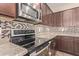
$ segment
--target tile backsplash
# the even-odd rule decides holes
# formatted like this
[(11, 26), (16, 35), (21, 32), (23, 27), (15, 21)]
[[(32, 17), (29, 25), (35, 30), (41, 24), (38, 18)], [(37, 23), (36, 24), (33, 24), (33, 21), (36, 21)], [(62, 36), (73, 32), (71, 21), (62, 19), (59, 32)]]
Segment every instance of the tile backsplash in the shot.
[(51, 32), (57, 32), (70, 33), (79, 33), (79, 27), (53, 27), (39, 24), (38, 25), (34, 25), (29, 23), (20, 22), (16, 21), (13, 21), (13, 18), (4, 17), (0, 16), (0, 39), (5, 39), (3, 38), (7, 39), (6, 38), (10, 39), (10, 33), (11, 29), (22, 29), (27, 30), (31, 29), (35, 30), (35, 33), (37, 34), (40, 33), (49, 32), (53, 33)]
[(35, 31), (37, 35), (39, 33), (50, 32), (53, 27), (42, 25), (38, 24), (40, 25), (35, 25)]
[[(37, 30), (35, 30), (38, 35), (38, 33), (49, 32), (55, 32), (56, 34), (56, 32), (69, 33), (75, 33), (79, 34), (79, 27), (53, 27), (42, 25), (36, 25), (35, 28)], [(40, 31), (39, 32), (39, 30), (40, 30)]]
[(1, 17), (0, 18), (0, 30), (1, 34), (0, 32), (0, 38), (3, 39), (5, 38), (7, 40), (6, 38), (10, 39), (11, 28), (12, 29), (19, 29), (24, 30), (22, 29), (27, 30), (33, 29), (34, 31), (35, 27), (33, 24), (21, 22), (15, 21), (7, 21), (9, 20), (13, 20), (11, 18)]

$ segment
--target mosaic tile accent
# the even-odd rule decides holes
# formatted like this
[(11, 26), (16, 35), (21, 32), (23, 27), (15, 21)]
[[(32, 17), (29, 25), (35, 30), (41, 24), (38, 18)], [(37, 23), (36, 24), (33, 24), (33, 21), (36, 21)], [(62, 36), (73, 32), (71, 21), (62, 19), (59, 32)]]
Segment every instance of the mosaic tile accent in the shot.
[(10, 38), (10, 30), (2, 30), (2, 37), (0, 38), (5, 38), (6, 37)]
[(1, 21), (1, 28), (4, 29), (11, 29), (11, 21)]
[[(19, 29), (24, 30), (22, 29), (26, 30), (33, 29), (34, 31), (34, 27), (35, 28), (33, 24), (20, 22), (16, 21), (11, 21), (3, 20), (1, 17), (0, 20), (0, 24), (1, 32), (1, 36), (0, 34), (1, 39), (6, 37), (10, 38), (10, 35), (11, 31), (10, 33), (11, 29)], [(9, 19), (8, 17), (7, 19)]]

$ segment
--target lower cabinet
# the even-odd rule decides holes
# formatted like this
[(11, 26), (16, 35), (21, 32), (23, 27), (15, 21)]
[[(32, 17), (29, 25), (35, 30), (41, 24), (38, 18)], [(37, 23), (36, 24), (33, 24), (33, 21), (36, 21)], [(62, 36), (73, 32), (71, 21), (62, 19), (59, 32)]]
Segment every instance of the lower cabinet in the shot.
[(74, 54), (74, 41), (73, 37), (65, 36), (59, 36), (61, 37), (57, 37), (56, 40), (56, 49), (62, 51), (72, 54)]
[(74, 40), (74, 54), (79, 56), (79, 37), (75, 37)]
[(62, 50), (62, 39), (61, 38), (63, 37), (60, 36), (58, 36), (55, 38), (56, 42), (56, 50)]
[(65, 36), (58, 36), (60, 37), (56, 37), (56, 50), (58, 50), (69, 53), (74, 55), (79, 56), (79, 37), (75, 37)]
[(72, 53), (73, 55), (73, 43), (74, 45), (73, 41), (73, 37), (69, 37), (65, 36), (63, 37), (62, 38), (62, 47), (63, 51), (65, 51), (69, 53)]

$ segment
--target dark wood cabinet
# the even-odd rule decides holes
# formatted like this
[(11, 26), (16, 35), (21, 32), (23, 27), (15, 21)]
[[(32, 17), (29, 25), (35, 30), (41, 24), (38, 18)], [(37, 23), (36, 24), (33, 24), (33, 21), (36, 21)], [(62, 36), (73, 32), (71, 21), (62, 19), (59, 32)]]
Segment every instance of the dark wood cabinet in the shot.
[(74, 40), (74, 54), (79, 56), (79, 37), (75, 37)]
[(73, 10), (71, 9), (69, 10), (63, 11), (63, 26), (72, 26), (73, 25), (72, 22), (72, 18), (73, 20), (72, 16), (73, 12), (72, 14)]
[(73, 10), (72, 20), (73, 22), (73, 26), (77, 26), (78, 28), (79, 24), (79, 7), (75, 8)]
[(47, 23), (50, 27), (52, 25), (51, 20), (52, 22), (52, 16), (51, 15), (52, 13), (48, 6), (46, 8), (47, 11), (45, 12), (47, 12), (46, 17)]
[(53, 26), (54, 21), (53, 23), (54, 18), (54, 14), (52, 14), (54, 13), (50, 14), (50, 26), (54, 27)]
[(58, 12), (54, 14), (55, 20), (54, 19), (55, 25), (55, 26), (60, 27), (62, 26), (62, 12)]
[(56, 21), (56, 13), (55, 13), (51, 16), (53, 16), (52, 22), (52, 26), (55, 27), (57, 26)]
[(13, 17), (16, 17), (16, 4), (14, 3), (0, 3), (0, 13), (1, 15), (5, 15)]
[(72, 44), (74, 44), (73, 41), (73, 37), (65, 36), (60, 36), (56, 38), (58, 39), (57, 40), (56, 44), (57, 50), (63, 51), (69, 53), (74, 54), (74, 48), (73, 50), (74, 45)]
[(79, 7), (75, 8), (74, 8), (66, 10), (59, 12), (54, 13), (54, 26), (60, 27), (60, 26), (64, 27), (62, 26), (67, 27), (74, 26), (78, 27), (79, 25)]
[(53, 13), (49, 7), (46, 5), (48, 4), (42, 3), (41, 4), (42, 16), (42, 24), (50, 26), (52, 26), (52, 14), (53, 16), (52, 12)]
[(56, 39), (56, 50), (61, 50), (62, 48), (62, 37), (60, 36), (58, 36), (54, 39)]
[(46, 22), (46, 16), (45, 18), (46, 14), (46, 6), (43, 4), (41, 4), (42, 16), (42, 24), (44, 24), (45, 26)]
[(62, 37), (62, 50), (68, 52), (68, 53), (72, 53), (73, 55), (73, 43), (74, 45), (73, 41), (73, 37), (69, 37), (66, 36)]
[(54, 13), (52, 13), (51, 16), (51, 26), (54, 27), (55, 27), (55, 22), (54, 19), (55, 21), (54, 17)]

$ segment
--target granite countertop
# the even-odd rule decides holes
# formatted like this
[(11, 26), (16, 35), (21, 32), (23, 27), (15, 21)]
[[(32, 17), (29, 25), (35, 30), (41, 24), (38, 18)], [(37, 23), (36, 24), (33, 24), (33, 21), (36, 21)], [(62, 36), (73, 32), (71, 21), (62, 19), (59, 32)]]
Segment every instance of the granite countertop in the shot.
[(46, 35), (41, 35), (37, 37), (36, 36), (35, 46), (38, 46), (46, 42), (52, 40), (55, 36), (56, 38), (56, 35), (52, 35), (46, 36), (48, 35), (44, 36)]
[[(28, 50), (20, 46), (14, 44), (10, 42), (2, 40), (0, 40), (0, 56), (21, 56), (26, 54), (27, 52), (28, 54)], [(79, 34), (77, 33), (69, 33), (55, 32), (46, 32), (42, 33), (36, 34), (36, 38), (34, 48), (39, 46), (46, 42), (50, 41), (52, 38), (52, 41), (54, 37), (55, 38), (57, 36), (70, 36), (79, 37)]]
[(36, 46), (38, 46), (44, 43), (45, 42), (46, 42), (52, 39), (52, 41), (54, 37), (55, 38), (57, 36), (68, 36), (79, 37), (79, 34), (77, 33), (69, 33), (57, 32), (43, 32), (45, 33), (40, 33), (36, 35), (36, 44), (35, 42)]
[[(9, 42), (3, 42), (1, 39), (0, 41), (0, 56), (21, 56), (26, 54), (27, 52), (28, 54), (28, 50), (24, 48), (14, 44)], [(1, 42), (2, 42), (2, 43), (1, 44)]]
[(57, 36), (68, 36), (79, 37), (79, 33), (69, 33), (57, 32), (43, 32), (45, 33), (40, 33), (36, 35), (36, 37), (41, 38), (50, 39)]

